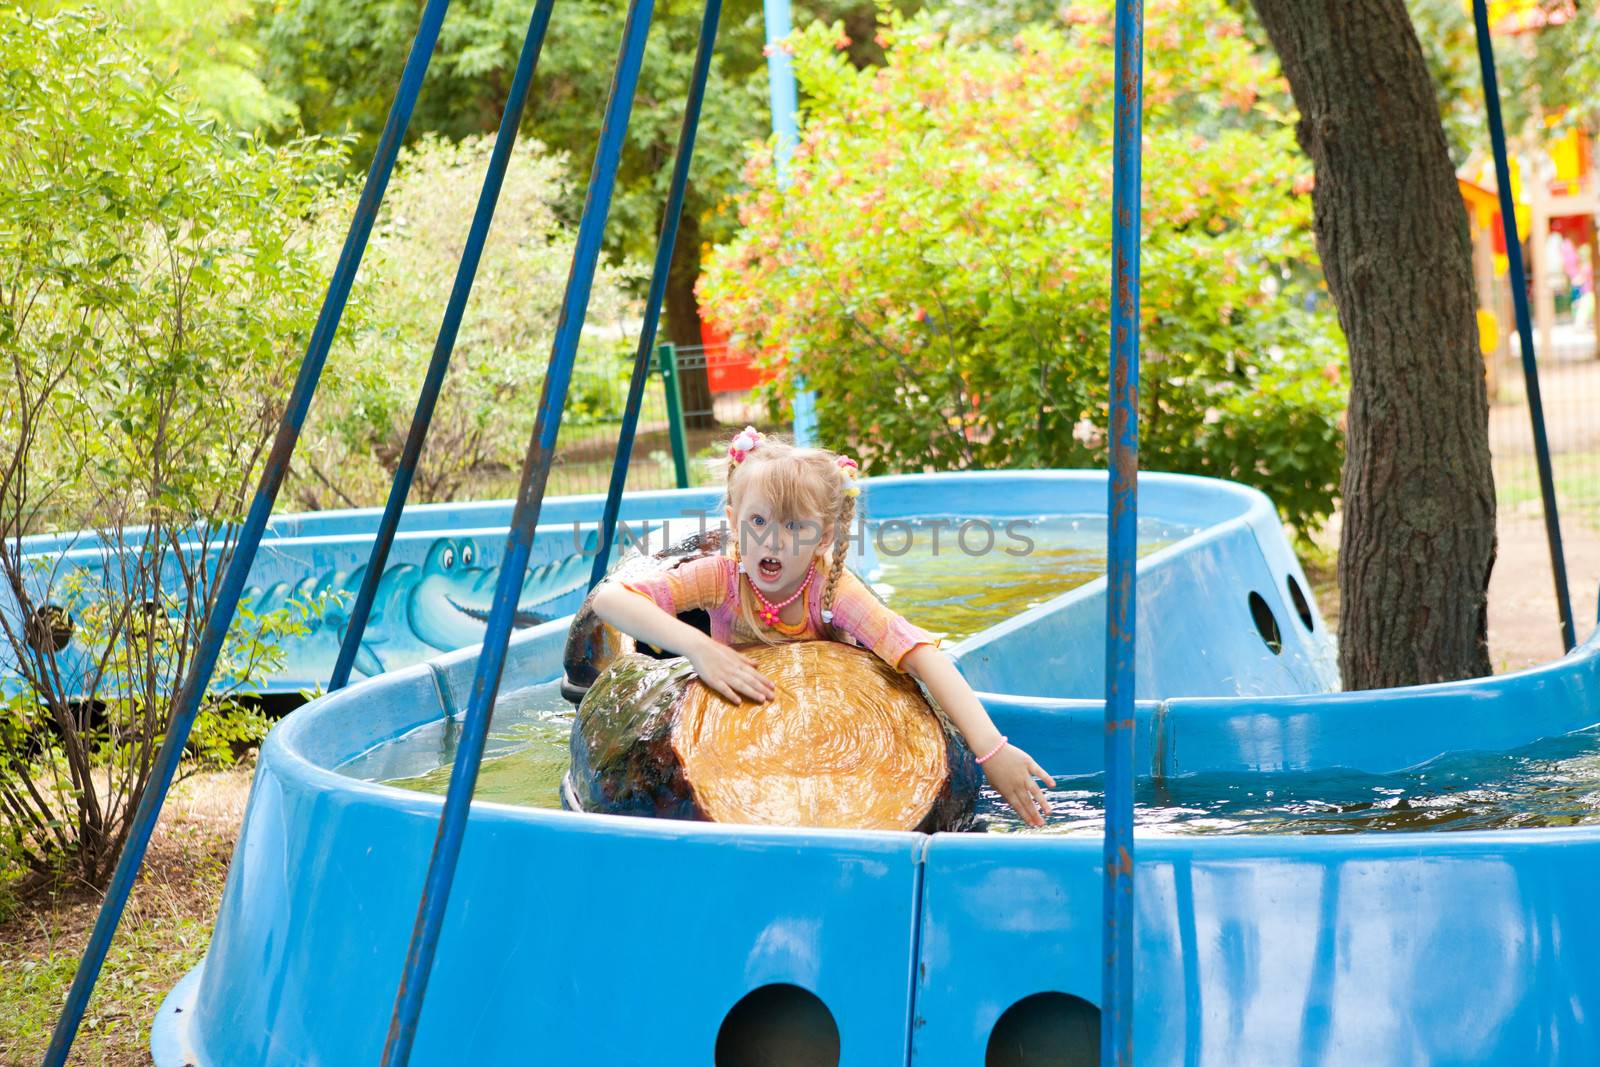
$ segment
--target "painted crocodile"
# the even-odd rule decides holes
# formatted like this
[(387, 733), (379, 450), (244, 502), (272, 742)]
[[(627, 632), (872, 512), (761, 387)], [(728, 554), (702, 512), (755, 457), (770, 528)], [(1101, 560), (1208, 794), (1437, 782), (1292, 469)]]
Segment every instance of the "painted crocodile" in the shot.
[[(371, 676), (482, 642), (500, 568), (483, 565), (480, 542), (469, 536), (442, 536), (430, 541), (420, 563), (394, 563), (384, 570), (355, 664), (358, 675)], [(265, 547), (254, 571), (263, 578), (245, 590), (240, 607), (261, 616), (286, 608), (306, 626), (303, 633), (280, 639), (282, 662), (272, 664), (261, 685), (268, 692), (287, 692), (325, 684), (336, 660), (367, 565), (346, 569), (333, 566), (341, 549), (287, 546)], [(95, 654), (73, 630), (89, 604), (118, 579), (107, 558), (98, 555), (68, 564), (42, 559), (34, 599), (46, 607), (40, 619), (22, 619), (13, 601), (0, 598), (0, 611), (14, 630), (54, 646), (56, 667), (70, 689), (94, 666)], [(513, 622), (517, 628), (529, 627), (575, 611), (583, 599), (600, 536), (593, 529), (565, 544), (566, 553), (526, 571)], [(0, 699), (20, 695), (25, 690), (6, 642), (0, 639)], [(619, 527), (618, 548), (666, 532), (652, 522), (637, 530)], [(321, 615), (295, 607), (323, 599)], [(306, 575), (273, 582), (270, 575)], [(229, 679), (219, 676), (213, 683), (226, 688)], [(167, 587), (179, 587), (174, 574)], [(82, 580), (67, 580), (80, 571)]]
[[(400, 564), (387, 567), (379, 581), (372, 612), (354, 663), (357, 671), (368, 676), (416, 663), (442, 653), (482, 642), (500, 568), (479, 566), (480, 548), (472, 538), (441, 537), (428, 546), (422, 565)], [(329, 591), (339, 595), (327, 603), (321, 615), (307, 619), (309, 632), (291, 641), (284, 650), (286, 661), (277, 673), (288, 678), (325, 679), (336, 660), (366, 568), (365, 564), (352, 570), (332, 570), (297, 581), (247, 589), (245, 599), (251, 611), (261, 614), (308, 602)], [(598, 536), (590, 531), (582, 550), (527, 570), (512, 625), (527, 628), (571, 612), (576, 605), (562, 602), (580, 597), (587, 586)]]

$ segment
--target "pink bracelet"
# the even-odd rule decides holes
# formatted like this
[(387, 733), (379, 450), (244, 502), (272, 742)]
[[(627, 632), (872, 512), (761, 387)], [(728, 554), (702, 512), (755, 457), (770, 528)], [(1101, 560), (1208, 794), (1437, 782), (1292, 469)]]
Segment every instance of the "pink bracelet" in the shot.
[(1008, 742), (1008, 738), (1003, 734), (996, 746), (988, 753), (976, 759), (976, 763), (981, 765), (998, 753)]

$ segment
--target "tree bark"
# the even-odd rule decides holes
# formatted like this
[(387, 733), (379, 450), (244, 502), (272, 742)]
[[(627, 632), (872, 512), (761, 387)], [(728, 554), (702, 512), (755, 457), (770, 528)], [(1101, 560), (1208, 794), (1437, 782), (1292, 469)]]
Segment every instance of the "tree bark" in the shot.
[(1314, 223), (1318, 247), (1348, 345), (1352, 377), (1342, 491), (1340, 667), (1346, 689), (1407, 685), (1488, 674), (1487, 585), (1495, 554), (1495, 497), (1488, 442), (1484, 367), (1478, 351), (1469, 231), (1429, 73), (1403, 0), (1253, 0), (1281, 61), (1300, 113), (1297, 138), (1315, 166)]
[[(690, 346), (698, 350), (702, 344), (701, 318), (694, 289), (700, 273), (702, 237), (699, 216), (694, 197), (686, 197), (670, 264), (664, 301), (667, 332), (670, 340), (680, 350)], [(685, 425), (690, 428), (712, 428), (715, 424), (708, 376), (704, 361), (696, 361), (680, 370), (679, 378)]]

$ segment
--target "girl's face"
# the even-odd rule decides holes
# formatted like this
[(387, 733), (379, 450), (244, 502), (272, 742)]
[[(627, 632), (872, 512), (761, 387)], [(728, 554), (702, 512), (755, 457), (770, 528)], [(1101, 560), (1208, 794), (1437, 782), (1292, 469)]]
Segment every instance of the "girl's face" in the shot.
[(737, 535), (740, 557), (752, 582), (769, 599), (783, 599), (799, 585), (811, 563), (823, 554), (831, 540), (831, 530), (818, 518), (778, 519), (768, 501), (754, 490), (745, 494), (736, 512), (730, 505), (726, 514)]

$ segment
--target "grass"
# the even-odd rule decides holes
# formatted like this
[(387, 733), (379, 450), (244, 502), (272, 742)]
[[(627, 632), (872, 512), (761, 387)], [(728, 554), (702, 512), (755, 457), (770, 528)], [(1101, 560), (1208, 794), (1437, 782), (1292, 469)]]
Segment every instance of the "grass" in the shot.
[[(1552, 466), (1560, 515), (1564, 522), (1570, 518), (1600, 529), (1600, 451), (1570, 451), (1552, 455)], [(1542, 513), (1542, 500), (1535, 457), (1529, 453), (1496, 458), (1494, 468), (1498, 507), (1507, 515), (1525, 516), (1537, 519)]]
[[(177, 785), (167, 804), (75, 1043), (72, 1063), (90, 1065), (149, 1065), (149, 1026), (168, 990), (201, 959), (206, 949), (249, 788), (252, 767), (246, 766), (197, 774)], [(97, 913), (99, 895), (87, 889), (69, 888), (42, 899), (19, 900), (0, 890), (0, 1029), (0, 1064), (37, 1063), (41, 1058)]]

